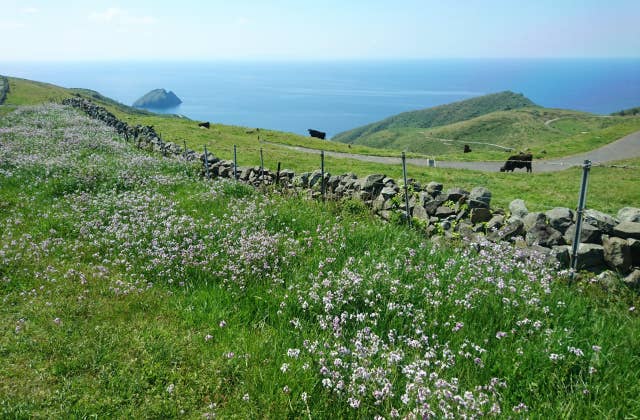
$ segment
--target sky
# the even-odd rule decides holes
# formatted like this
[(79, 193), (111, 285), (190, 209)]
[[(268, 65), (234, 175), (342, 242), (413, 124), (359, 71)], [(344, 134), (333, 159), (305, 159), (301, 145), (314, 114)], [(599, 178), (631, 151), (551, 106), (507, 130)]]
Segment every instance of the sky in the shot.
[(640, 0), (440, 0), (202, 0), (121, 0), (3, 0), (0, 10), (0, 67), (2, 61), (162, 60), (311, 60), (378, 59), (481, 58), (537, 58), (640, 57)]

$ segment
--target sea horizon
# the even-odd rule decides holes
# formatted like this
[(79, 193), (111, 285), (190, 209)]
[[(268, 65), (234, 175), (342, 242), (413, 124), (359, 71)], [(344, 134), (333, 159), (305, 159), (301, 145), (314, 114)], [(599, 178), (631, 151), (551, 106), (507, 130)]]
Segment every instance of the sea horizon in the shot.
[(327, 132), (328, 136), (402, 112), (430, 107), (506, 90), (521, 93), (540, 106), (606, 114), (640, 105), (640, 58), (629, 57), (607, 58), (572, 57), (564, 58), (548, 58), (345, 59), (323, 60), (235, 59), (197, 60), (12, 61), (0, 64), (0, 74), (25, 78), (67, 87), (92, 89), (128, 106), (151, 89), (162, 88), (173, 91), (184, 103), (174, 109), (153, 111), (180, 114), (195, 120), (287, 131), (305, 135), (307, 129), (312, 128)]

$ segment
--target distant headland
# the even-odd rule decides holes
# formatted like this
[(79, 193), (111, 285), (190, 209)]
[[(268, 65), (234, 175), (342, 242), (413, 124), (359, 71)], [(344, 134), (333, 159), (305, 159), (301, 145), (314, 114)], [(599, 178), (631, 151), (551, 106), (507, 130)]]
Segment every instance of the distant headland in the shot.
[(175, 95), (172, 91), (167, 92), (165, 89), (154, 89), (149, 92), (134, 102), (132, 107), (143, 108), (154, 108), (159, 109), (175, 107), (181, 104), (182, 100)]

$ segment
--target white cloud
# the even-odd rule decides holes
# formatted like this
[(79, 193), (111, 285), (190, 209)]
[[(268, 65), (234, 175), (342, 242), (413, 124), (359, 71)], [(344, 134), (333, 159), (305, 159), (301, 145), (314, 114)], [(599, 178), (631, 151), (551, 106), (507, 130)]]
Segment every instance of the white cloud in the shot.
[(27, 25), (21, 22), (15, 21), (0, 21), (0, 28), (7, 30), (14, 30), (19, 29), (26, 28)]
[(39, 9), (35, 7), (27, 7), (20, 10), (25, 14), (36, 14), (40, 12), (40, 9)]
[(157, 18), (150, 16), (136, 16), (131, 14), (125, 10), (117, 8), (109, 8), (101, 12), (94, 12), (89, 15), (89, 20), (102, 23), (122, 25), (151, 25), (157, 23)]
[(250, 21), (248, 18), (244, 17), (240, 17), (236, 19), (236, 24), (241, 25), (247, 25), (251, 22)]

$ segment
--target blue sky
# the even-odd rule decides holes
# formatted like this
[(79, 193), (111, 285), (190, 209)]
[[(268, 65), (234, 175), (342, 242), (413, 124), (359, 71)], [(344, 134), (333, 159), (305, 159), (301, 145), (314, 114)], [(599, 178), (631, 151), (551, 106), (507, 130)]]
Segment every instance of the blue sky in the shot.
[(346, 59), (511, 57), (640, 57), (640, 0), (635, 0), (526, 0), (465, 0), (457, 1), (405, 0), (277, 0), (259, 1), (131, 0), (118, 2), (110, 0), (75, 1), (71, 0), (3, 0), (0, 17), (0, 61), (33, 60), (194, 59), (210, 60), (221, 59)]

